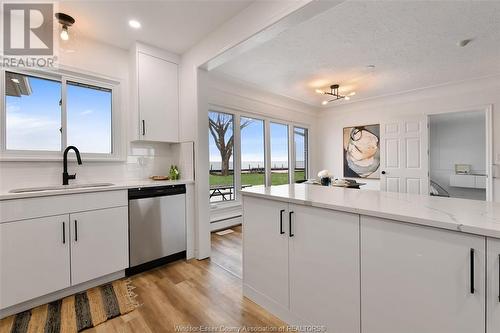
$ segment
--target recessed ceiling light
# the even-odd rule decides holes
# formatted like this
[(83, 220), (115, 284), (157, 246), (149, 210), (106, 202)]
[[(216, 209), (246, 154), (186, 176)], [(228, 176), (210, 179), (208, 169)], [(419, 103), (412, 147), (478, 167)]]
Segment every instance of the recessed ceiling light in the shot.
[(129, 26), (135, 29), (137, 29), (141, 28), (141, 23), (138, 21), (133, 19), (128, 21), (129, 25)]
[(327, 102), (326, 100), (322, 102), (322, 105), (327, 105), (328, 104), (328, 100)]

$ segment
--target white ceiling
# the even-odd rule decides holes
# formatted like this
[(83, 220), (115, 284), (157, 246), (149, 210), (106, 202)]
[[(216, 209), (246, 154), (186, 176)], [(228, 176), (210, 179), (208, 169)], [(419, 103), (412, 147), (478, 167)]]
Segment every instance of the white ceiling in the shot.
[[(342, 91), (349, 92), (355, 90), (357, 94), (349, 102), (457, 81), (500, 73), (500, 1), (347, 1), (309, 20), (282, 33), (278, 37), (255, 48), (215, 69), (215, 73), (250, 83), (272, 92), (318, 106), (326, 98), (313, 92), (316, 88), (324, 88), (334, 83), (339, 83)], [(472, 42), (464, 48), (458, 47), (455, 43), (466, 38), (473, 38)], [(328, 107), (341, 103), (350, 103), (346, 101), (329, 103)], [(370, 69), (366, 65), (376, 65), (376, 69)]]
[[(137, 40), (180, 54), (186, 51), (218, 27), (249, 5), (253, 1), (245, 0), (237, 0), (215, 1), (210, 0), (194, 1), (190, 0), (180, 1), (162, 0), (150, 1), (65, 1), (59, 3), (59, 10), (74, 17), (76, 21), (74, 27), (70, 28), (71, 32), (123, 48), (128, 49), (133, 42)], [(142, 28), (135, 30), (129, 27), (127, 22), (131, 19), (135, 19), (142, 23)]]

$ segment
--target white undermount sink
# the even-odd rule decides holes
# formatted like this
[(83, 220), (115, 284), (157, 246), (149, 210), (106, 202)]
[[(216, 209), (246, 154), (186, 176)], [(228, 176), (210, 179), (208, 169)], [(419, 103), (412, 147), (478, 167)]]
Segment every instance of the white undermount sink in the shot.
[(87, 188), (94, 187), (103, 187), (112, 186), (115, 184), (111, 183), (88, 183), (86, 184), (82, 184), (64, 185), (48, 186), (28, 188), (22, 188), (14, 189), (9, 191), (11, 193), (37, 192), (44, 191), (62, 190), (69, 189)]

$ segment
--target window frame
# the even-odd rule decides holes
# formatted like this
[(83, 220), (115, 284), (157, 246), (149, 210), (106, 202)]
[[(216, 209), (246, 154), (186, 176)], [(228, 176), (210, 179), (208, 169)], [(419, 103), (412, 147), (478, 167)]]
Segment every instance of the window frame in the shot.
[[(104, 77), (86, 74), (61, 70), (36, 70), (14, 69), (9, 68), (0, 70), (0, 90), (1, 94), (0, 109), (0, 161), (61, 161), (63, 157), (62, 154), (67, 144), (67, 81), (105, 88), (110, 90), (112, 95), (111, 104), (111, 153), (81, 153), (83, 161), (125, 161), (124, 146), (123, 142), (124, 135), (121, 124), (122, 122), (120, 111), (120, 95), (121, 81)], [(6, 124), (6, 105), (5, 86), (6, 72), (9, 72), (49, 80), (60, 82), (61, 86), (61, 151), (26, 150), (17, 150), (7, 149), (6, 144), (7, 131)]]
[[(286, 125), (288, 126), (288, 149), (289, 159), (288, 168), (289, 180), (288, 184), (294, 184), (295, 152), (294, 131), (295, 127), (303, 128), (307, 130), (308, 143), (310, 139), (311, 125), (272, 117), (263, 114), (231, 108), (210, 103), (208, 108), (208, 112), (220, 112), (233, 115), (233, 132), (235, 136), (234, 141), (233, 161), (234, 165), (234, 173), (235, 199), (227, 202), (214, 202), (209, 204), (212, 209), (222, 209), (237, 205), (241, 205), (241, 196), (239, 192), (241, 188), (241, 132), (240, 128), (241, 124), (241, 117), (256, 119), (264, 121), (264, 153), (265, 175), (265, 186), (271, 186), (271, 167), (270, 126), (271, 122)], [(305, 163), (309, 166), (311, 153), (309, 151), (310, 145), (308, 145), (308, 150)], [(309, 178), (309, 168), (307, 167), (305, 173), (305, 179)]]

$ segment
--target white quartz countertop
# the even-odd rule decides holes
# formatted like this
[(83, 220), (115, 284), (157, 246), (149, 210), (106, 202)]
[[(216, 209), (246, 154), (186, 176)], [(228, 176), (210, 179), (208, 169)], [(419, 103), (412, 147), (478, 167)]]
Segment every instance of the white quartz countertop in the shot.
[[(119, 182), (109, 182), (114, 184), (109, 186), (96, 187), (74, 188), (70, 188), (53, 190), (39, 191), (16, 193), (9, 193), (10, 189), (0, 191), (0, 200), (8, 200), (26, 198), (41, 197), (59, 195), (64, 195), (81, 193), (96, 192), (119, 190), (132, 188), (162, 186), (194, 183), (193, 180), (162, 181), (155, 181), (148, 179), (144, 180), (130, 180)], [(75, 182), (71, 184), (79, 184)]]
[(240, 192), (245, 195), (310, 206), (354, 213), (451, 230), (491, 237), (500, 238), (500, 203), (496, 203), (472, 200), (429, 196), (401, 193), (395, 193), (366, 190), (351, 189), (304, 184), (292, 184), (267, 187), (259, 186), (245, 188)]

